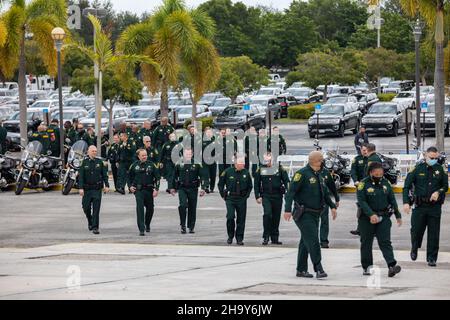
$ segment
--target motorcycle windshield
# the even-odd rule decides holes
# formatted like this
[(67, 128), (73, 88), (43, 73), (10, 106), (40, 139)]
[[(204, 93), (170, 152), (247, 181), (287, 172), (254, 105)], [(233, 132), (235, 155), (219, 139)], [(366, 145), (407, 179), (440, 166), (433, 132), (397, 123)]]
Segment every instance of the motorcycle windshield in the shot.
[(70, 162), (74, 160), (75, 159), (82, 160), (84, 157), (86, 153), (88, 147), (87, 143), (83, 140), (79, 140), (73, 145), (69, 153), (68, 158), (68, 162)]
[(43, 148), (41, 143), (38, 141), (31, 141), (33, 142), (29, 142), (26, 148), (21, 157), (22, 161), (24, 161), (30, 157), (36, 157), (40, 156), (42, 149)]
[(326, 156), (329, 157), (333, 157), (333, 158), (337, 156), (339, 152), (339, 148), (338, 144), (334, 142), (327, 143), (329, 144), (324, 145), (323, 150)]

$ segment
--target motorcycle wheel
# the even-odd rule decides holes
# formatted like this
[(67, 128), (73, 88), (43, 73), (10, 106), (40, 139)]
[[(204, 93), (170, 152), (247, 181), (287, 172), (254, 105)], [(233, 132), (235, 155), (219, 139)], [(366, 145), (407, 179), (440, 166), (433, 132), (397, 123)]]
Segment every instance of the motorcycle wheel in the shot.
[(23, 179), (20, 179), (19, 183), (16, 186), (15, 194), (18, 195), (20, 195), (23, 191), (27, 183), (27, 181)]
[(70, 179), (68, 179), (68, 180), (64, 185), (62, 190), (62, 194), (64, 195), (68, 195), (71, 191), (71, 188), (72, 190), (74, 184), (74, 180)]

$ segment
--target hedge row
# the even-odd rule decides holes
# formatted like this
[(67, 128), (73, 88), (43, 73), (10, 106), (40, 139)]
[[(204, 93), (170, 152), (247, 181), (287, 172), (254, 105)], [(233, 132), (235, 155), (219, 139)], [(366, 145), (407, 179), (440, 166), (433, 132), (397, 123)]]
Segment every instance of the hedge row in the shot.
[[(212, 127), (213, 125), (213, 117), (204, 117), (206, 118), (201, 118), (196, 120), (202, 122), (202, 127), (203, 131), (206, 127)], [(192, 120), (191, 119), (187, 119), (184, 124), (184, 128), (187, 129), (187, 127), (191, 124)]]
[(389, 102), (393, 100), (395, 98), (396, 94), (392, 93), (386, 93), (384, 94), (378, 94), (378, 97), (381, 102)]
[(307, 104), (292, 106), (288, 108), (288, 118), (293, 119), (309, 119), (314, 112), (316, 103), (310, 103), (312, 104)]

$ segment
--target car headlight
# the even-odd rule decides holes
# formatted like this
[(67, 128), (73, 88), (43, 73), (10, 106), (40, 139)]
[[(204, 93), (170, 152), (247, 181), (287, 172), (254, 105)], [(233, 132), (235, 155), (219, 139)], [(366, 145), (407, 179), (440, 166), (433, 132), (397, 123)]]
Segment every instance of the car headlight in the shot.
[(30, 168), (33, 168), (35, 163), (32, 159), (28, 159), (27, 161), (26, 159), (25, 165)]
[(327, 159), (326, 161), (325, 159), (325, 168), (330, 169), (334, 168), (333, 167), (333, 162), (331, 160)]
[(77, 168), (79, 168), (81, 164), (80, 160), (79, 159), (75, 159), (72, 161), (72, 165)]
[(367, 122), (367, 119), (366, 118), (362, 118), (361, 123), (363, 123), (363, 124)]

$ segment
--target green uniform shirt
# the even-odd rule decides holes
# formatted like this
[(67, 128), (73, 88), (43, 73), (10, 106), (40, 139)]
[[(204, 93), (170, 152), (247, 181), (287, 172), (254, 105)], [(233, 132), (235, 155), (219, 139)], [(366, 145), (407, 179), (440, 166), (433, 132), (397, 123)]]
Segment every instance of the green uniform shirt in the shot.
[(128, 137), (128, 141), (131, 143), (135, 143), (137, 149), (143, 147), (143, 143), (141, 138), (139, 134), (140, 133), (131, 132)]
[[(283, 155), (287, 153), (287, 147), (286, 142), (283, 136), (280, 134), (278, 139), (279, 141), (279, 155)], [(270, 151), (271, 151), (271, 138), (268, 138), (267, 143), (267, 150)]]
[(256, 199), (258, 199), (265, 195), (278, 195), (283, 196), (289, 187), (289, 179), (287, 171), (280, 165), (274, 174), (270, 170), (274, 170), (274, 168), (269, 168), (266, 166), (262, 166), (258, 168), (254, 176), (254, 181), (255, 195)]
[(179, 143), (175, 141), (167, 141), (163, 146), (161, 150), (160, 157), (160, 161), (163, 162), (168, 162), (172, 161), (171, 155), (172, 153), (173, 148)]
[[(221, 148), (222, 148), (223, 158), (223, 164), (230, 164), (230, 166), (233, 162), (233, 157), (237, 150), (237, 142), (234, 136), (228, 135), (230, 136), (220, 137), (218, 138), (219, 143), (222, 143)], [(227, 157), (227, 148), (231, 148), (230, 147), (233, 149), (229, 151), (229, 155)]]
[(286, 195), (285, 212), (292, 212), (292, 205), (294, 200), (299, 204), (311, 209), (318, 210), (322, 210), (326, 204), (331, 208), (336, 208), (336, 206), (331, 200), (329, 191), (324, 180), (325, 180), (320, 172), (316, 173), (308, 164), (307, 166), (297, 171), (290, 185), (288, 193)]
[(333, 178), (330, 172), (326, 169), (322, 169), (321, 174), (323, 176), (325, 184), (327, 187), (329, 191), (333, 196), (334, 197), (336, 202), (338, 202), (340, 201), (340, 197), (335, 183)]
[(366, 177), (368, 178), (363, 179), (358, 186), (357, 194), (357, 198), (358, 204), (362, 210), (365, 215), (369, 217), (385, 210), (390, 206), (394, 209), (394, 213), (397, 219), (400, 219), (401, 217), (392, 187), (390, 183), (387, 179), (383, 178), (381, 180), (379, 183), (374, 182), (371, 177)]
[(52, 153), (52, 155), (59, 155), (60, 151), (60, 131), (58, 126), (51, 124), (48, 128), (47, 132), (49, 136), (50, 143), (49, 147)]
[(165, 143), (169, 140), (169, 136), (173, 131), (174, 133), (174, 128), (170, 125), (165, 125), (167, 126), (160, 125), (153, 131), (152, 138), (153, 145), (158, 148), (159, 148)]
[(119, 144), (117, 143), (113, 143), (109, 149), (107, 155), (107, 159), (108, 159), (110, 163), (117, 163), (119, 160)]
[(128, 141), (126, 142), (121, 142), (119, 145), (119, 162), (126, 163), (131, 163), (135, 161), (136, 157), (136, 147), (135, 143), (131, 143)]
[(172, 176), (172, 180), (169, 184), (169, 189), (190, 188), (197, 188), (201, 185), (201, 189), (205, 190), (209, 188), (208, 182), (209, 180), (208, 173), (204, 166), (200, 164), (193, 164), (195, 163), (185, 164), (180, 163), (176, 164), (174, 173)]
[(150, 161), (142, 162), (138, 160), (131, 165), (129, 169), (129, 180), (132, 186), (138, 189), (153, 188), (156, 190), (159, 190), (160, 184), (160, 171), (158, 165)]
[(143, 139), (146, 135), (147, 136), (151, 139), (152, 139), (153, 131), (150, 129), (141, 128), (138, 133), (138, 137), (140, 142), (139, 143), (139, 147), (143, 147)]
[(107, 168), (104, 164), (102, 160), (98, 158), (90, 159), (89, 157), (84, 159), (81, 165), (79, 172), (79, 183), (80, 189), (89, 188), (93, 188), (100, 189), (104, 186), (109, 188)]
[(365, 171), (367, 164), (367, 158), (361, 155), (357, 155), (353, 160), (351, 166), (351, 175), (353, 182), (358, 182), (363, 180), (365, 176)]
[(67, 136), (70, 140), (71, 141), (71, 145), (73, 145), (77, 140), (76, 141), (77, 137), (77, 130), (73, 127), (71, 127), (68, 132), (67, 135)]
[(154, 163), (157, 164), (160, 162), (160, 154), (158, 150), (153, 146), (149, 147), (151, 148), (146, 148), (147, 153), (148, 157), (149, 160)]
[(252, 181), (250, 174), (247, 169), (243, 169), (239, 171), (233, 166), (226, 169), (220, 176), (218, 186), (220, 194), (223, 198), (230, 196), (241, 196), (247, 198), (249, 197), (253, 188)]
[(94, 145), (95, 147), (97, 139), (95, 135), (90, 136), (88, 133), (86, 133), (84, 134), (82, 139), (87, 142), (88, 147), (92, 145)]
[(29, 139), (29, 141), (39, 141), (42, 145), (42, 149), (41, 154), (47, 155), (47, 153), (49, 149), (50, 144), (50, 140), (49, 136), (47, 132), (34, 132)]
[(414, 167), (408, 174), (404, 184), (403, 193), (403, 204), (409, 203), (409, 195), (412, 188), (414, 185), (414, 196), (416, 197), (429, 199), (434, 192), (438, 191), (441, 197), (445, 197), (445, 195), (448, 190), (448, 176), (442, 165), (437, 164), (431, 167), (425, 162), (421, 162)]
[[(215, 142), (215, 138), (214, 136), (209, 140), (203, 140), (202, 143), (202, 156), (203, 164), (206, 165), (205, 158), (205, 154), (207, 158), (208, 157), (210, 156), (213, 157), (215, 156), (215, 151), (214, 146)], [(208, 148), (208, 151), (205, 152), (205, 149), (212, 144), (211, 148)], [(208, 163), (211, 165), (212, 165), (212, 163)], [(211, 149), (212, 148), (214, 149)]]
[(3, 149), (7, 147), (6, 146), (7, 130), (4, 127), (0, 126), (0, 151), (4, 153), (7, 151)]
[(377, 162), (382, 163), (382, 161), (381, 159), (375, 151), (374, 153), (370, 155), (367, 159), (367, 161), (365, 169), (365, 176), (363, 177), (368, 177), (369, 175), (369, 170), (368, 172), (369, 165), (373, 162)]

